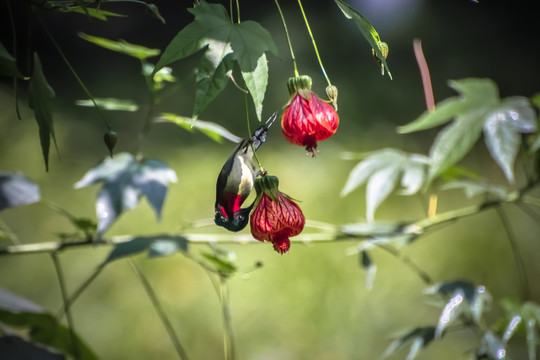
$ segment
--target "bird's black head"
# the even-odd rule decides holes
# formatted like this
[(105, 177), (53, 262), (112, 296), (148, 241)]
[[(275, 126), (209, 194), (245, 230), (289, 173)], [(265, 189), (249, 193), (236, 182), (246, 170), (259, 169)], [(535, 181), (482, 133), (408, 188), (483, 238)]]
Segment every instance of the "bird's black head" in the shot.
[(252, 204), (251, 206), (239, 210), (231, 214), (231, 216), (226, 216), (228, 215), (223, 213), (219, 210), (216, 210), (215, 215), (215, 221), (216, 225), (221, 226), (225, 228), (230, 231), (236, 232), (240, 231), (245, 228), (249, 221), (249, 214), (253, 206)]

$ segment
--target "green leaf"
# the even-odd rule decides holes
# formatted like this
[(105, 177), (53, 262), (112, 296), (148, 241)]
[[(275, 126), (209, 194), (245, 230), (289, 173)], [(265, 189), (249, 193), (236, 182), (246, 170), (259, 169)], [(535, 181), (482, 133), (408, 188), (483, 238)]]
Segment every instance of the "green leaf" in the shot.
[(21, 174), (13, 173), (0, 172), (0, 211), (9, 208), (34, 203), (40, 200), (39, 186)]
[(427, 111), (414, 121), (404, 126), (398, 127), (398, 133), (408, 133), (427, 129), (435, 127), (445, 123), (456, 117), (472, 112), (481, 111), (488, 111), (498, 104), (499, 100), (498, 90), (496, 84), (492, 81), (488, 79), (483, 79), (470, 78), (454, 81), (449, 81), (448, 85), (459, 93), (462, 96), (449, 98), (437, 104), (435, 110)]
[(232, 54), (228, 53), (224, 57), (220, 58), (218, 64), (214, 63), (211, 55), (212, 51), (209, 50), (210, 53), (206, 53), (203, 57), (199, 65), (196, 77), (196, 88), (193, 112), (193, 118), (197, 119), (198, 115), (205, 109), (226, 86), (228, 83), (230, 74), (231, 74), (233, 65)]
[(196, 129), (200, 131), (207, 136), (218, 143), (222, 143), (224, 139), (237, 143), (243, 139), (231, 133), (221, 125), (211, 122), (200, 120), (195, 121), (193, 118), (180, 116), (175, 114), (167, 113), (163, 113), (154, 121), (159, 122), (171, 122), (189, 131)]
[(444, 184), (441, 188), (441, 190), (462, 189), (465, 193), (468, 198), (471, 198), (478, 195), (485, 194), (491, 195), (498, 199), (504, 199), (508, 194), (508, 190), (506, 187), (478, 182), (469, 180), (457, 180)]
[(75, 189), (99, 183), (104, 183), (98, 194), (96, 205), (98, 224), (97, 229), (99, 236), (110, 227), (125, 210), (133, 209), (138, 203), (141, 197), (145, 196), (153, 209), (159, 221), (161, 210), (165, 199), (168, 183), (177, 181), (176, 173), (165, 164), (156, 160), (148, 159), (136, 160), (131, 154), (121, 153), (112, 158), (108, 158), (104, 162), (87, 172), (81, 180), (75, 184)]
[(264, 52), (259, 59), (257, 63), (257, 67), (251, 72), (242, 72), (242, 76), (251, 95), (254, 104), (257, 117), (260, 122), (262, 119), (262, 114), (263, 102), (265, 94), (268, 81), (268, 68), (267, 59)]
[(62, 11), (78, 13), (96, 18), (104, 21), (108, 21), (107, 17), (127, 17), (127, 15), (120, 14), (100, 9), (87, 7), (83, 8), (81, 6), (72, 7), (62, 8)]
[[(0, 295), (1, 302), (0, 305), (0, 323), (12, 327), (25, 329), (29, 330), (30, 339), (34, 342), (62, 351), (64, 353), (82, 360), (93, 360), (98, 358), (92, 351), (76, 334), (72, 334), (70, 330), (60, 323), (51, 315), (42, 311), (38, 306), (29, 306), (30, 302), (1, 290)], [(73, 346), (73, 336), (76, 341), (76, 347)], [(7, 308), (6, 305), (6, 299), (9, 301)], [(12, 304), (16, 301), (16, 305)]]
[(33, 110), (38, 126), (41, 146), (46, 169), (47, 172), (49, 168), (48, 160), (50, 144), (51, 136), (56, 148), (56, 141), (53, 123), (53, 116), (51, 106), (51, 100), (55, 95), (53, 90), (47, 81), (43, 73), (40, 61), (37, 53), (34, 53), (34, 65), (32, 75), (30, 79), (28, 90), (28, 97), (29, 107)]
[(136, 237), (130, 240), (116, 245), (110, 253), (104, 262), (103, 265), (122, 258), (132, 256), (148, 250), (148, 257), (155, 257), (168, 256), (180, 251), (187, 252), (188, 248), (188, 244), (187, 239), (181, 236), (167, 235), (154, 235), (152, 236), (142, 236)]
[(154, 70), (156, 72), (163, 67), (187, 57), (199, 51), (204, 49), (205, 53), (198, 68), (196, 98), (193, 115), (195, 119), (224, 87), (228, 80), (228, 76), (232, 68), (232, 60), (237, 61), (242, 72), (252, 72), (256, 70), (262, 55), (268, 51), (277, 54), (277, 47), (273, 41), (271, 35), (261, 26), (257, 23), (252, 21), (245, 21), (239, 24), (232, 24), (225, 8), (219, 4), (209, 4), (203, 1), (199, 5), (188, 10), (195, 16), (194, 21), (181, 30), (173, 39), (163, 53)]
[[(127, 99), (105, 98), (95, 98), (94, 100), (97, 106), (105, 110), (118, 111), (123, 111), (136, 112), (138, 109), (138, 105), (132, 100)], [(89, 99), (84, 100), (76, 100), (75, 104), (79, 106), (89, 107), (93, 107), (95, 106), (93, 101)]]
[(419, 327), (407, 332), (391, 343), (385, 351), (381, 357), (381, 359), (386, 359), (391, 355), (397, 350), (406, 345), (408, 343), (412, 343), (406, 360), (413, 360), (418, 354), (420, 350), (424, 348), (435, 339), (435, 327), (431, 326), (427, 326), (425, 327)]
[(16, 60), (5, 48), (0, 41), (0, 75), (4, 75), (6, 76), (19, 78), (23, 78), (23, 75), (19, 71), (17, 67)]
[(520, 133), (531, 133), (535, 131), (537, 126), (535, 113), (526, 97), (513, 97), (502, 100), (501, 105), (487, 115), (484, 127), (484, 139), (487, 147), (492, 157), (497, 163), (503, 171), (510, 184), (514, 182), (514, 173), (513, 168), (515, 159), (519, 150), (521, 142), (521, 138)]
[(161, 53), (159, 49), (152, 49), (139, 45), (129, 43), (123, 40), (117, 41), (110, 40), (105, 38), (98, 37), (92, 36), (81, 32), (77, 34), (81, 38), (87, 41), (95, 44), (99, 46), (110, 50), (128, 55), (140, 59), (145, 59), (149, 57), (157, 56)]
[(57, 352), (52, 349), (48, 349), (25, 340), (17, 336), (12, 335), (0, 336), (0, 354), (2, 354), (4, 359), (28, 359), (51, 360), (65, 360), (66, 358), (64, 355)]
[(479, 110), (462, 116), (439, 132), (430, 150), (431, 165), (429, 169), (429, 182), (451, 167), (463, 158), (474, 145), (480, 136), (483, 125), (482, 116), (486, 112)]
[(220, 273), (225, 276), (229, 276), (233, 274), (237, 271), (237, 267), (231, 260), (228, 252), (224, 254), (220, 252), (216, 252), (214, 253), (203, 253), (202, 256)]
[(353, 168), (341, 193), (341, 196), (345, 196), (358, 187), (367, 181), (366, 196), (367, 217), (368, 221), (373, 221), (375, 211), (378, 207), (398, 185), (399, 182), (402, 188), (401, 195), (412, 195), (419, 191), (425, 181), (426, 169), (428, 159), (422, 155), (414, 154), (408, 154), (395, 149), (383, 149), (372, 153), (359, 163)]
[(367, 41), (376, 55), (376, 57), (382, 64), (386, 70), (390, 79), (393, 79), (389, 69), (386, 61), (386, 57), (381, 50), (381, 44), (382, 42), (379, 35), (372, 25), (356, 10), (348, 4), (342, 0), (334, 0), (343, 13), (347, 19), (351, 19), (355, 22), (357, 26), (360, 30), (363, 36)]

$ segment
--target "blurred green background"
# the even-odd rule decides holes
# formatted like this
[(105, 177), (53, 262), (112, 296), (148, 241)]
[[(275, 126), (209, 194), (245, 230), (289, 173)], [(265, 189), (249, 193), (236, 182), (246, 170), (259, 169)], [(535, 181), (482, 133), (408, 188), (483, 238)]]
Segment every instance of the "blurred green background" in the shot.
[[(304, 6), (330, 79), (339, 87), (340, 128), (332, 138), (319, 144), (320, 153), (312, 160), (301, 147), (290, 145), (281, 136), (279, 126), (274, 126), (259, 154), (266, 170), (280, 178), (280, 189), (298, 200), (308, 220), (340, 224), (365, 221), (364, 187), (341, 199), (339, 194), (355, 162), (339, 159), (343, 151), (363, 152), (389, 147), (427, 154), (436, 130), (398, 136), (394, 128), (413, 120), (425, 110), (423, 90), (412, 47), (413, 38), (421, 39), (431, 73), (436, 102), (454, 94), (446, 81), (468, 77), (490, 77), (499, 85), (502, 97), (517, 95), (530, 96), (538, 92), (540, 75), (539, 24), (530, 1), (473, 1), (431, 2), (419, 0), (358, 0), (349, 2), (369, 19), (390, 47), (388, 61), (394, 80), (381, 76), (369, 48), (352, 21), (346, 20), (333, 1), (304, 1)], [(356, 242), (315, 244), (293, 243), (289, 254), (280, 256), (267, 244), (233, 245), (222, 246), (235, 253), (241, 273), (230, 280), (231, 308), (239, 359), (377, 359), (391, 341), (391, 336), (400, 330), (436, 323), (440, 309), (424, 303), (424, 283), (400, 261), (382, 251), (371, 252), (378, 269), (373, 289), (367, 292), (357, 255), (346, 255)], [(55, 90), (55, 125), (60, 157), (52, 150), (49, 174), (44, 169), (36, 124), (24, 100), (20, 101), (22, 120), (16, 119), (12, 82), (2, 77), (0, 85), (0, 171), (21, 171), (39, 184), (43, 198), (54, 202), (77, 216), (94, 218), (94, 202), (98, 187), (73, 190), (73, 184), (107, 155), (101, 140), (106, 127), (93, 109), (76, 107), (75, 100), (86, 98), (38, 23), (32, 22), (32, 51), (39, 52), (47, 78)], [(164, 26), (133, 4), (107, 4), (106, 9), (130, 15), (103, 22), (80, 15), (41, 11), (40, 15), (94, 96), (133, 99), (143, 106), (137, 113), (110, 112), (106, 115), (120, 135), (116, 151), (135, 151), (147, 99), (138, 61), (97, 47), (78, 38), (77, 31), (163, 49), (174, 35), (193, 19), (184, 8), (191, 2), (162, 2), (155, 2), (167, 22)], [(176, 357), (173, 348), (149, 300), (127, 261), (111, 263), (72, 307), (77, 330), (102, 359), (166, 359)], [(160, 223), (144, 200), (136, 209), (122, 215), (107, 235), (173, 233), (190, 222), (212, 218), (216, 176), (234, 144), (216, 144), (200, 133), (189, 133), (171, 124), (155, 124), (145, 147), (145, 156), (162, 160), (178, 173), (179, 182), (170, 186)], [(463, 279), (486, 285), (495, 298), (520, 295), (518, 276), (505, 231), (495, 212), (489, 211), (430, 232), (402, 251), (437, 281)], [(191, 359), (223, 359), (221, 313), (218, 298), (205, 270), (180, 254), (158, 259), (134, 258), (150, 279)], [(53, 265), (49, 255), (0, 256), (0, 286), (37, 302), (53, 313), (62, 305)], [(269, 55), (270, 77), (263, 116), (282, 108), (288, 99), (286, 79), (293, 74), (281, 22), (273, 2), (241, 2), (243, 20), (256, 19), (272, 33), (280, 51), (280, 57)], [(73, 231), (69, 222), (40, 203), (2, 212), (1, 218), (23, 243), (57, 240), (57, 233)], [(281, 1), (301, 73), (313, 77), (313, 90), (323, 96), (325, 83), (295, 1)], [(507, 206), (529, 276), (532, 300), (540, 301), (538, 225), (516, 207)], [(244, 94), (231, 85), (200, 115), (201, 119), (220, 123), (238, 135), (246, 136)], [(191, 115), (197, 55), (173, 65), (173, 74), (178, 77), (181, 88), (158, 106), (158, 111)], [(61, 253), (69, 289), (77, 287), (111, 250), (105, 247), (87, 247)], [(449, 333), (443, 341), (431, 344), (418, 359), (460, 359), (479, 342), (475, 334), (466, 330)], [(377, 220), (404, 221), (424, 218), (428, 196), (403, 197), (394, 195), (376, 213)], [(489, 157), (481, 142), (463, 162), (495, 183), (506, 184), (501, 172)], [(25, 58), (28, 23), (23, 4), (13, 0), (19, 57)], [(460, 191), (440, 193), (439, 212), (471, 204)], [(12, 50), (12, 34), (3, 2), (0, 24), (3, 45)], [(225, 230), (212, 225), (199, 230), (206, 233), (227, 234)], [(207, 249), (205, 245), (192, 245), (190, 251), (197, 253)], [(264, 267), (250, 272), (257, 261), (263, 261)], [(496, 305), (491, 313), (494, 320), (500, 313)], [(517, 345), (513, 358), (524, 356)], [(394, 357), (405, 358), (405, 350)], [(24, 60), (20, 69), (27, 74)]]

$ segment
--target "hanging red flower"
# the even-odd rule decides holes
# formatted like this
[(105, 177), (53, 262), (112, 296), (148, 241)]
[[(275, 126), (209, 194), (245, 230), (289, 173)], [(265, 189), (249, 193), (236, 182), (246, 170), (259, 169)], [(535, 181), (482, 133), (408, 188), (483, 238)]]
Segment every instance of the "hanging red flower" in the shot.
[(302, 231), (305, 224), (305, 218), (299, 206), (287, 196), (278, 191), (278, 179), (274, 176), (265, 176), (256, 180), (255, 185), (258, 195), (256, 207), (250, 218), (250, 222), (251, 232), (256, 240), (272, 242), (274, 249), (281, 254), (287, 253), (290, 247), (290, 242), (289, 237), (296, 236)]
[[(305, 146), (307, 151), (313, 156), (317, 146), (317, 142), (328, 138), (336, 132), (339, 124), (339, 118), (334, 108), (329, 104), (321, 100), (311, 89), (311, 78), (307, 76), (289, 78), (288, 85), (289, 91), (292, 97), (285, 110), (282, 117), (282, 132), (285, 138), (291, 143)], [(335, 95), (337, 98), (337, 89), (332, 86)]]

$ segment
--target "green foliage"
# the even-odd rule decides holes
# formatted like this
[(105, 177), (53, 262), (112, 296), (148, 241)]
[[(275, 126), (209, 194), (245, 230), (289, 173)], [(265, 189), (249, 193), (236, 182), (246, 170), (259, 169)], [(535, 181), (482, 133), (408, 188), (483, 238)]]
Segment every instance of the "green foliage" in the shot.
[(162, 113), (156, 120), (156, 122), (170, 122), (175, 124), (188, 131), (198, 130), (213, 140), (219, 143), (222, 143), (224, 139), (237, 143), (241, 141), (242, 139), (228, 131), (227, 129), (220, 125), (215, 123), (201, 120), (196, 120), (192, 118), (180, 116), (175, 114), (167, 113)]
[(123, 40), (115, 41), (99, 37), (88, 35), (84, 33), (79, 33), (78, 36), (83, 39), (104, 48), (143, 60), (149, 57), (153, 57), (159, 55), (161, 51), (158, 49), (152, 49), (139, 45), (129, 43)]
[(401, 151), (394, 149), (382, 149), (374, 152), (370, 154), (353, 168), (345, 185), (340, 196), (345, 196), (367, 181), (366, 196), (367, 217), (368, 221), (373, 221), (375, 211), (378, 207), (399, 184), (403, 189), (399, 192), (403, 195), (412, 195), (418, 192), (421, 188), (424, 182), (428, 160), (426, 157), (418, 154), (407, 154)]
[(430, 181), (439, 176), (463, 158), (471, 149), (478, 139), (483, 129), (485, 142), (491, 155), (501, 168), (509, 182), (514, 183), (514, 176), (513, 165), (521, 142), (520, 133), (533, 133), (537, 126), (535, 114), (527, 98), (519, 97), (512, 97), (500, 101), (497, 87), (490, 79), (465, 79), (449, 82), (449, 85), (462, 95), (443, 100), (433, 111), (428, 111), (411, 123), (397, 129), (401, 133), (407, 133), (432, 128), (443, 124), (451, 120), (456, 119), (438, 134), (430, 150), (430, 160), (429, 177)]
[(50, 139), (52, 138), (56, 148), (56, 139), (54, 129), (52, 108), (51, 104), (51, 100), (55, 95), (54, 91), (47, 81), (43, 73), (40, 60), (36, 52), (34, 55), (34, 65), (28, 88), (28, 100), (29, 106), (34, 112), (35, 118), (37, 122), (39, 131), (39, 136), (46, 170), (49, 171), (49, 157)]
[(243, 74), (247, 76), (246, 82), (253, 98), (259, 119), (261, 114), (260, 104), (266, 91), (267, 67), (262, 56), (267, 50), (277, 55), (277, 48), (270, 35), (265, 29), (256, 22), (246, 21), (236, 24), (231, 23), (224, 6), (217, 4), (208, 4), (202, 0), (200, 5), (188, 10), (195, 16), (195, 20), (179, 32), (167, 47), (156, 65), (155, 71), (204, 49), (204, 53), (197, 71), (197, 86), (195, 102), (192, 117), (197, 118), (203, 109), (223, 90), (228, 81), (234, 61), (238, 62)]
[(155, 235), (153, 236), (139, 236), (122, 243), (116, 245), (105, 260), (103, 264), (104, 265), (118, 259), (135, 255), (144, 251), (148, 251), (148, 257), (151, 258), (156, 257), (169, 256), (180, 251), (187, 252), (188, 248), (187, 239), (181, 236), (161, 235)]
[(0, 41), (0, 75), (8, 76), (12, 77), (21, 78), (23, 77), (19, 71), (16, 62), (15, 58), (5, 49), (4, 45)]
[[(348, 19), (352, 19), (360, 30), (363, 36), (372, 48), (377, 60), (381, 63), (382, 73), (384, 76), (384, 68), (391, 80), (392, 78), (386, 59), (388, 51), (388, 45), (382, 42), (378, 33), (365, 17), (343, 0), (334, 0), (343, 13)], [(383, 53), (384, 50), (386, 54)]]
[(176, 173), (162, 162), (151, 159), (136, 160), (131, 154), (121, 153), (114, 158), (108, 159), (93, 169), (87, 172), (82, 179), (75, 184), (75, 188), (80, 188), (99, 183), (104, 183), (98, 194), (96, 205), (96, 209), (98, 224), (97, 231), (99, 236), (108, 229), (125, 210), (133, 209), (138, 203), (141, 197), (145, 196), (159, 219), (161, 215), (161, 211), (166, 195), (168, 182), (177, 182)]
[(0, 172), (0, 211), (9, 208), (33, 203), (40, 200), (39, 186), (21, 174)]

